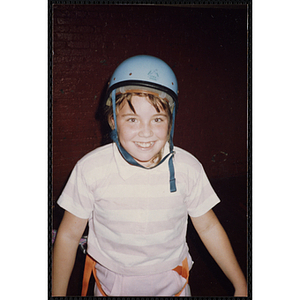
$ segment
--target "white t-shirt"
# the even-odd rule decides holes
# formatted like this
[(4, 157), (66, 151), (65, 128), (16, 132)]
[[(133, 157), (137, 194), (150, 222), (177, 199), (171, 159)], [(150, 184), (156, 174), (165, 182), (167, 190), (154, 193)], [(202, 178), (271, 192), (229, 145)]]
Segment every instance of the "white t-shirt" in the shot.
[[(113, 143), (98, 148), (84, 156), (76, 165), (64, 190), (58, 202), (61, 207), (78, 217), (89, 219), (88, 252), (97, 262), (114, 272), (125, 275), (140, 275), (160, 273), (174, 268), (182, 262), (185, 257), (189, 256), (186, 235), (188, 216), (197, 217), (203, 215), (220, 201), (211, 186), (204, 171), (202, 166), (196, 158), (182, 149), (175, 147), (174, 165), (177, 191), (170, 193), (168, 159), (158, 166), (152, 169), (145, 169), (131, 165), (124, 160), (115, 144)], [(168, 143), (163, 151), (168, 154)]]

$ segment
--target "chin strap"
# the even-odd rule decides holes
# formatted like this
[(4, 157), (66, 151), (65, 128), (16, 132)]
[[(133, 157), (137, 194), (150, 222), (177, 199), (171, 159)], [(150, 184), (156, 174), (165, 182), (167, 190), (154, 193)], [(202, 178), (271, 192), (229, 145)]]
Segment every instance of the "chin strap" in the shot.
[(169, 157), (169, 161), (168, 163), (170, 175), (170, 192), (176, 192), (177, 190), (176, 185), (175, 172), (173, 160), (175, 152), (174, 153), (173, 147), (174, 149), (173, 138), (174, 133), (175, 115), (175, 111), (176, 107), (174, 107), (172, 115), (172, 125), (170, 135), (170, 151), (158, 164), (153, 167), (149, 168), (147, 168), (139, 164), (121, 145), (118, 138), (117, 128), (116, 111), (116, 90), (112, 90), (112, 97), (113, 115), (115, 127), (112, 131), (110, 135), (111, 135), (111, 139), (115, 142), (121, 154), (126, 161), (132, 165), (146, 169), (152, 169), (160, 165), (161, 164)]

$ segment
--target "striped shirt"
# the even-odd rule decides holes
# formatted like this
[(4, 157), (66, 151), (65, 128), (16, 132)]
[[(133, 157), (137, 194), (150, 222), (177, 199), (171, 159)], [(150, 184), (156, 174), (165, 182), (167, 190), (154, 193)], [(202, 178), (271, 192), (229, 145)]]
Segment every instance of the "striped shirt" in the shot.
[[(189, 256), (186, 241), (186, 235), (188, 215), (195, 217), (203, 215), (220, 201), (211, 186), (201, 165), (197, 159), (187, 152), (175, 146), (174, 162), (177, 192), (171, 193), (169, 187), (169, 177), (168, 160), (153, 169), (145, 169), (128, 164), (122, 157), (114, 143), (93, 150), (78, 161), (58, 202), (61, 207), (78, 217), (89, 219), (88, 252), (97, 262), (114, 272), (125, 275), (136, 275), (155, 274), (172, 269), (181, 263), (185, 257)], [(168, 153), (167, 144), (163, 152)]]

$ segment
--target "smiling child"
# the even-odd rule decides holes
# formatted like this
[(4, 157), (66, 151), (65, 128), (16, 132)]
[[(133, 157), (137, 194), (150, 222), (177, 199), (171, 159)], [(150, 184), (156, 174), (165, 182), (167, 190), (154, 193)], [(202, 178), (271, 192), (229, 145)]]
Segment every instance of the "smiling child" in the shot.
[(106, 99), (106, 110), (108, 121), (112, 129), (112, 143), (94, 150), (78, 161), (58, 202), (65, 211), (54, 246), (52, 296), (65, 296), (74, 263), (78, 244), (87, 224), (89, 225), (88, 243), (82, 295), (86, 295), (89, 278), (92, 271), (96, 280), (94, 292), (96, 296), (191, 296), (188, 282), (189, 272), (193, 264), (186, 241), (186, 231), (189, 216), (203, 243), (235, 288), (235, 296), (247, 296), (247, 286), (244, 276), (238, 264), (227, 236), (212, 209), (220, 201), (211, 186), (200, 162), (188, 152), (173, 145), (174, 124), (178, 101), (177, 80), (172, 70), (164, 61), (151, 56), (142, 55), (128, 58), (116, 69), (111, 78)]

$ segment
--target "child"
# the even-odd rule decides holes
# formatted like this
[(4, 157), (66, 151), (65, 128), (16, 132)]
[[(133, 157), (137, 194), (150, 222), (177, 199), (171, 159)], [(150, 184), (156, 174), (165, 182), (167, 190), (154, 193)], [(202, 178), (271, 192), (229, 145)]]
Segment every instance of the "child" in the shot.
[(77, 163), (65, 188), (57, 203), (66, 210), (58, 232), (54, 247), (53, 268), (53, 296), (66, 296), (68, 283), (72, 270), (79, 241), (88, 222), (89, 228), (87, 253), (82, 296), (86, 293), (90, 273), (93, 271), (96, 281), (94, 292), (96, 296), (190, 296), (188, 281), (189, 271), (193, 264), (186, 242), (186, 234), (188, 215), (205, 246), (234, 286), (236, 296), (247, 296), (247, 286), (226, 234), (212, 210), (219, 200), (208, 181), (202, 166), (194, 156), (173, 145), (174, 123), (178, 102), (177, 80), (171, 68), (161, 60), (151, 56), (142, 55), (128, 58), (116, 69), (111, 78), (106, 100), (108, 121), (112, 129), (112, 137), (113, 143), (96, 149), (85, 156)]

